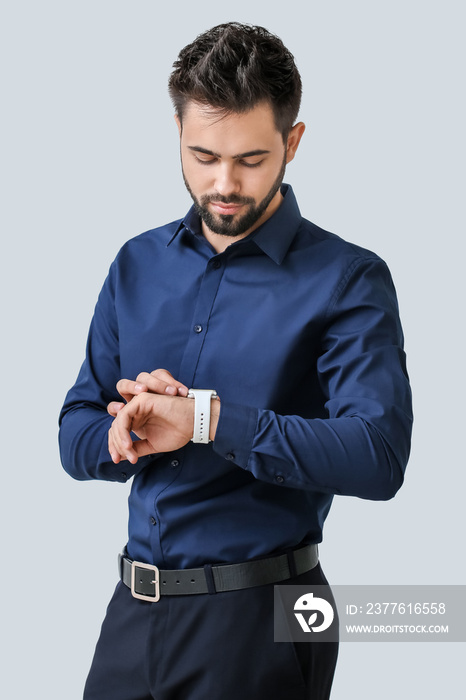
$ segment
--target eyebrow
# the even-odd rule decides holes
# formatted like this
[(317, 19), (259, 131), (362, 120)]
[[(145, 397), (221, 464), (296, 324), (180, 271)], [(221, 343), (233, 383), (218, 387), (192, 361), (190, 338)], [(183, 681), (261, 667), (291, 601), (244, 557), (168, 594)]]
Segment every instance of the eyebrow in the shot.
[[(269, 150), (257, 149), (232, 156), (233, 159), (241, 159), (249, 157), (263, 155), (271, 153)], [(189, 150), (198, 152), (215, 157), (219, 158), (223, 157), (219, 154), (199, 146), (188, 146)]]

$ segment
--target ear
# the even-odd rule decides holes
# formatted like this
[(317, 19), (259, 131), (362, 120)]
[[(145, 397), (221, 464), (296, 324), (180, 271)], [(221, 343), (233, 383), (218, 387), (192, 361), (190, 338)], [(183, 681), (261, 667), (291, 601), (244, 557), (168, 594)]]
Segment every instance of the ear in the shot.
[(287, 158), (286, 162), (288, 163), (293, 160), (303, 134), (305, 130), (305, 125), (303, 122), (299, 122), (292, 127), (289, 133), (287, 140)]
[(181, 137), (182, 130), (182, 126), (181, 121), (177, 113), (176, 115), (175, 113), (174, 118), (177, 125), (180, 137)]

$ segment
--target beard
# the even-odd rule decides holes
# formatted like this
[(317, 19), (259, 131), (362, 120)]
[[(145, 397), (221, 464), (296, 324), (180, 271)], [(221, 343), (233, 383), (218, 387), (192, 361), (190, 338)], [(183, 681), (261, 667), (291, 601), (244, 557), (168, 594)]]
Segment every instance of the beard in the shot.
[[(217, 234), (225, 236), (236, 237), (243, 234), (255, 225), (263, 215), (279, 189), (282, 183), (285, 174), (287, 153), (285, 148), (284, 158), (278, 175), (269, 191), (262, 201), (257, 205), (255, 198), (242, 196), (233, 193), (227, 197), (219, 194), (202, 195), (198, 201), (191, 189), (182, 168), (184, 183), (193, 201), (196, 211), (209, 230)], [(227, 204), (240, 204), (248, 207), (245, 213), (240, 216), (219, 214), (215, 216), (208, 210), (207, 206), (210, 201), (221, 202)]]

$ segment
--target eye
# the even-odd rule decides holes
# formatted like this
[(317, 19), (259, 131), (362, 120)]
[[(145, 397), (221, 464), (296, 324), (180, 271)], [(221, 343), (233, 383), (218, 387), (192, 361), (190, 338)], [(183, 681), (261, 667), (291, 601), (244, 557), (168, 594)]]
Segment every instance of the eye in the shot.
[(238, 161), (242, 164), (240, 165), (242, 165), (249, 168), (254, 168), (259, 166), (263, 163), (263, 159), (257, 162), (249, 162), (245, 160)]
[(217, 159), (214, 157), (207, 156), (200, 155), (202, 156), (196, 155), (194, 153), (195, 160), (199, 163), (203, 165), (210, 165), (216, 162)]

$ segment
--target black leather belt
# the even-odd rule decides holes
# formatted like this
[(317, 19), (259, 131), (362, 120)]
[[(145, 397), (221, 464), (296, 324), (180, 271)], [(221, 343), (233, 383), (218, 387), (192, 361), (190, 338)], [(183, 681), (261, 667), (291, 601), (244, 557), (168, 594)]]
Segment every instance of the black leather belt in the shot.
[(236, 564), (207, 565), (201, 568), (174, 570), (159, 570), (157, 566), (130, 560), (125, 552), (119, 556), (121, 581), (131, 589), (133, 597), (150, 602), (157, 602), (161, 595), (186, 595), (214, 593), (237, 590), (280, 582), (300, 575), (314, 568), (318, 562), (318, 548), (315, 544), (301, 547), (283, 554)]

